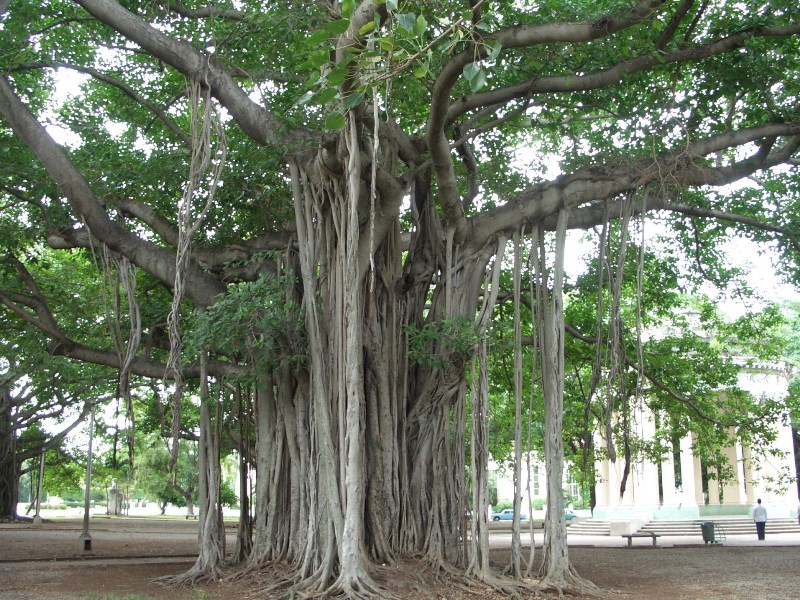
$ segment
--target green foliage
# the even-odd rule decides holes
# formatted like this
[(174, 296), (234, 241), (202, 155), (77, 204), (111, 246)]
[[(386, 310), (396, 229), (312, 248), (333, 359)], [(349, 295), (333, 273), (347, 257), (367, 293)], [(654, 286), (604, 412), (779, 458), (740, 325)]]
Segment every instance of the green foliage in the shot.
[(494, 512), (499, 512), (503, 510), (513, 508), (513, 501), (505, 499), (500, 499), (493, 508)]
[(405, 332), (408, 337), (409, 351), (409, 358), (419, 363), (428, 365), (434, 368), (444, 369), (453, 358), (463, 359), (470, 356), (478, 340), (478, 336), (472, 321), (465, 317), (454, 317), (428, 323), (419, 328), (412, 326), (405, 326)]
[(288, 294), (294, 282), (288, 278), (262, 276), (255, 281), (235, 284), (211, 306), (194, 314), (191, 332), (186, 337), (186, 345), (192, 353), (202, 348), (236, 358), (246, 358), (255, 372), (274, 367), (283, 359), (301, 364), (305, 359), (305, 343), (302, 318), (299, 305), (289, 298)]
[(178, 507), (185, 507), (189, 498), (196, 505), (199, 499), (198, 482), (198, 471), (199, 467), (197, 449), (197, 443), (184, 440), (180, 443), (177, 463), (173, 473), (169, 471), (170, 454), (165, 439), (154, 433), (143, 438), (139, 448), (139, 466), (135, 486), (137, 493), (145, 497), (158, 499), (159, 504), (168, 502)]

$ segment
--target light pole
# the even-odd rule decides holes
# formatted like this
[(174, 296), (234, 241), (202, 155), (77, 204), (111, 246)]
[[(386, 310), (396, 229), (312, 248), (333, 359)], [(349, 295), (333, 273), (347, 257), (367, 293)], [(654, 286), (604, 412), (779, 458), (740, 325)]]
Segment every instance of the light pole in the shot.
[(87, 464), (86, 475), (85, 504), (84, 508), (83, 529), (81, 536), (79, 538), (82, 552), (89, 552), (92, 550), (91, 543), (91, 537), (89, 531), (89, 519), (91, 495), (92, 450), (95, 411), (94, 404), (91, 410), (89, 433)]
[(38, 487), (36, 501), (36, 510), (33, 524), (38, 526), (42, 524), (42, 519), (40, 514), (41, 500), (41, 496), (43, 488), (43, 478), (45, 459), (45, 450), (43, 449), (40, 456), (40, 462), (38, 482)]

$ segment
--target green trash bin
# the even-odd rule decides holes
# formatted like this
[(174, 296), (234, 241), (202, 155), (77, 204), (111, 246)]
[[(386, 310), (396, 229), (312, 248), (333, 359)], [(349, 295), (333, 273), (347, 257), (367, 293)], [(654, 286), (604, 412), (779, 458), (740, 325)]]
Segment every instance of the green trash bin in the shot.
[(702, 522), (701, 525), (703, 540), (706, 544), (711, 543), (715, 543), (714, 522)]

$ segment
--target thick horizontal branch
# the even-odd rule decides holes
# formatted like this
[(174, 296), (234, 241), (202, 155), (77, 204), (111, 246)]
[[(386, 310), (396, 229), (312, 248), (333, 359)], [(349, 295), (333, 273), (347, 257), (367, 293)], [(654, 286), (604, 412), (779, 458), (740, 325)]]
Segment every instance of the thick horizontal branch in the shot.
[(477, 247), (499, 232), (511, 232), (525, 224), (537, 223), (553, 217), (561, 207), (578, 208), (582, 205), (597, 201), (610, 199), (618, 195), (651, 185), (659, 187), (684, 186), (723, 185), (750, 175), (759, 169), (768, 168), (787, 160), (787, 146), (790, 150), (795, 140), (767, 156), (756, 155), (730, 166), (715, 168), (694, 162), (704, 157), (731, 148), (774, 137), (795, 137), (800, 135), (800, 123), (769, 123), (760, 126), (732, 131), (691, 142), (676, 150), (655, 158), (638, 159), (621, 166), (596, 166), (580, 169), (574, 173), (560, 177), (553, 181), (537, 184), (495, 209), (473, 217), (471, 221), (473, 238), (469, 242)]
[(737, 33), (705, 45), (684, 48), (671, 52), (663, 53), (659, 51), (622, 61), (605, 70), (584, 74), (571, 73), (559, 76), (536, 77), (514, 85), (485, 92), (462, 97), (448, 108), (446, 122), (451, 122), (463, 113), (487, 106), (507, 103), (515, 99), (543, 94), (587, 91), (610, 87), (619, 83), (630, 74), (660, 67), (665, 64), (680, 64), (697, 61), (727, 53), (744, 46), (748, 39), (755, 37), (765, 37), (792, 36), (800, 34), (800, 23), (790, 26)]
[[(452, 90), (461, 75), (464, 66), (485, 56), (486, 50), (484, 46), (471, 45), (451, 60), (443, 69), (435, 81), (431, 96), (432, 100), (427, 126), (426, 139), (436, 177), (440, 200), (449, 228), (454, 230), (455, 242), (463, 241), (469, 235), (469, 227), (459, 195), (450, 146), (445, 127), (453, 120), (452, 110), (449, 104)], [(551, 24), (513, 27), (499, 32), (487, 39), (495, 39), (506, 49), (527, 47), (556, 41), (571, 42), (587, 41), (607, 36), (640, 22), (663, 4), (663, 0), (642, 0), (631, 10), (619, 15), (610, 15), (592, 22)]]

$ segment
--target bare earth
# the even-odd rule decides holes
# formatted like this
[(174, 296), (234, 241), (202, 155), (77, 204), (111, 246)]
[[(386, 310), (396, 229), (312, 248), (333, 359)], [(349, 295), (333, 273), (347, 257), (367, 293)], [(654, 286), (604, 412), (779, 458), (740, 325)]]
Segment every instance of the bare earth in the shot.
[[(81, 522), (70, 520), (47, 522), (38, 527), (27, 524), (0, 524), (0, 600), (123, 600), (129, 595), (156, 600), (235, 600), (267, 597), (263, 591), (270, 582), (268, 578), (235, 582), (214, 582), (195, 588), (166, 589), (153, 581), (154, 577), (182, 573), (192, 565), (197, 547), (197, 521), (118, 518), (93, 518), (91, 528), (91, 553), (84, 553), (80, 544)], [(578, 573), (600, 586), (609, 600), (783, 600), (800, 598), (800, 546), (703, 546), (654, 548), (642, 546), (632, 548), (600, 546), (590, 547), (571, 545), (570, 556)], [(450, 581), (425, 576), (416, 564), (387, 567), (377, 576), (403, 600), (422, 598), (504, 598), (502, 594), (490, 594), (484, 589), (468, 595)], [(508, 551), (498, 547), (492, 553), (499, 566), (508, 562)], [(233, 549), (235, 529), (229, 528), (228, 546)], [(273, 597), (286, 597), (285, 592)]]

